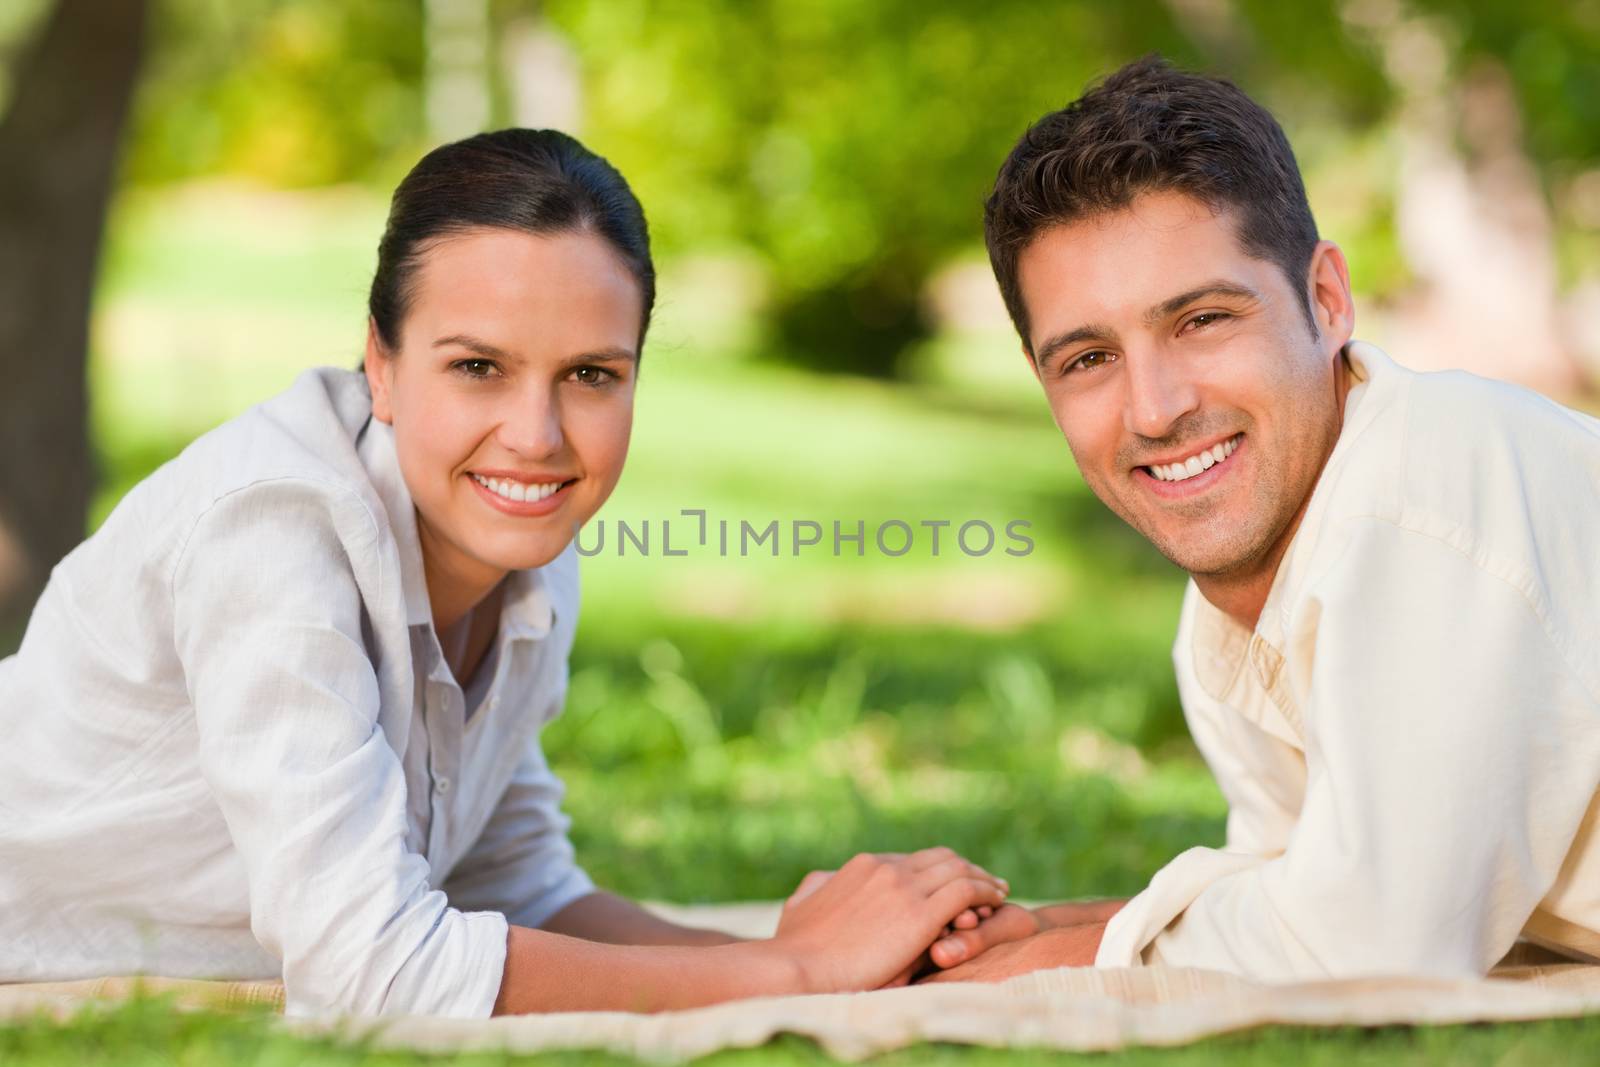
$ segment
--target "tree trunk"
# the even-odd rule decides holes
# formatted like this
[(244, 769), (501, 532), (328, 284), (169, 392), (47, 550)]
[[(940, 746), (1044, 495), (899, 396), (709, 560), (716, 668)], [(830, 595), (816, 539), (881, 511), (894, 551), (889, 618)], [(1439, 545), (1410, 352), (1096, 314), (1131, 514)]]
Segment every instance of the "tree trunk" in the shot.
[(94, 474), (88, 437), (86, 371), (90, 308), (107, 203), (116, 171), (119, 146), (143, 48), (146, 0), (60, 0), (35, 44), (19, 64), (11, 106), (0, 125), (0, 652), (14, 644), (52, 566), (84, 537)]

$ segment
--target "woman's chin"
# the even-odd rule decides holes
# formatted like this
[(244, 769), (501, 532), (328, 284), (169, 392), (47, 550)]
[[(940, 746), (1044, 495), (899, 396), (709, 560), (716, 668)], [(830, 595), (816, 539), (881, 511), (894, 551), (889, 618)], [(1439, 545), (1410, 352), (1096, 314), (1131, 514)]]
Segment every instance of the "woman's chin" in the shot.
[(552, 537), (548, 542), (542, 541), (536, 545), (521, 544), (513, 547), (495, 546), (481, 553), (480, 558), (498, 569), (508, 571), (535, 569), (544, 566), (559, 557), (571, 542), (570, 537), (558, 541)]

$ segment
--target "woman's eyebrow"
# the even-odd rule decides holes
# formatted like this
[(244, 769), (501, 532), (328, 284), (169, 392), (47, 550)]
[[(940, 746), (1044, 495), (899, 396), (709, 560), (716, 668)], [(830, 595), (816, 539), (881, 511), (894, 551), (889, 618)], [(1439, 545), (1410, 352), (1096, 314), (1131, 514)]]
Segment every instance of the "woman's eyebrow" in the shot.
[(635, 351), (621, 347), (613, 346), (573, 355), (563, 361), (566, 366), (579, 366), (590, 363), (601, 362), (632, 362), (637, 361), (638, 355)]
[(511, 359), (510, 353), (494, 345), (468, 335), (454, 334), (433, 341), (433, 348), (439, 348), (454, 345), (466, 348), (486, 357), (504, 359)]

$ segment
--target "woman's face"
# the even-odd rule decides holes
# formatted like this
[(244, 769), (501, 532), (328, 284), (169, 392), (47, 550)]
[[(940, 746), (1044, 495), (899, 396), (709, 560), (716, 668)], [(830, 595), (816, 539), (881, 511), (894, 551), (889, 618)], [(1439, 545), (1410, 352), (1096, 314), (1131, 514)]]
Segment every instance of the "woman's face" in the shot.
[(365, 371), (372, 388), (374, 416), (394, 428), (400, 470), (417, 508), (420, 538), (431, 587), (436, 576), (487, 589), (508, 571), (540, 566), (554, 559), (606, 500), (621, 473), (631, 431), (642, 307), (641, 288), (605, 240), (583, 231), (544, 236), (487, 227), (444, 239), (423, 251), (397, 351), (387, 352), (370, 330)]

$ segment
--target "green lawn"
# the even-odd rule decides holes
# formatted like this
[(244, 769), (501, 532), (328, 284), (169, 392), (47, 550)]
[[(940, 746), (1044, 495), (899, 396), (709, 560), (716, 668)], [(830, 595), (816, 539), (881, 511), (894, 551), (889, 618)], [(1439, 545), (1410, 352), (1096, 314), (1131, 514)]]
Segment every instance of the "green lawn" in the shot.
[[(630, 467), (602, 518), (613, 525), (608, 551), (584, 561), (584, 605), (567, 712), (544, 736), (550, 760), (566, 780), (578, 855), (599, 883), (629, 894), (688, 903), (779, 897), (810, 868), (835, 864), (855, 851), (949, 844), (1011, 880), (1015, 894), (1032, 899), (1134, 892), (1175, 851), (1221, 840), (1224, 804), (1185, 734), (1167, 659), (1182, 577), (1106, 513), (1084, 487), (1046, 410), (1004, 338), (942, 338), (971, 370), (900, 387), (784, 372), (701, 339), (736, 337), (707, 294), (675, 290), (667, 269), (662, 313), (645, 362)], [(200, 432), (318, 363), (352, 364), (361, 334), (361, 296), (383, 206), (354, 194), (262, 201), (244, 212), (237, 191), (202, 190), (127, 201), (119, 212), (96, 333), (95, 418), (107, 481), (97, 518), (134, 482)], [(102, 1017), (0, 1029), (0, 1063), (348, 1063), (360, 1054), (264, 1033), (255, 1020), (181, 1015), (140, 1003)], [(1594, 1062), (1600, 1051), (1600, 1022), (1368, 1033), (1277, 1031), (1170, 1052), (1133, 1052), (1108, 1062)], [(703, 508), (712, 522), (886, 522), (1027, 520), (1036, 547), (1024, 558), (917, 549), (899, 558), (820, 551), (723, 557), (711, 547), (668, 559), (659, 553), (659, 521), (671, 519), (677, 546), (693, 529), (680, 509)], [(1028, 1064), (1044, 1056), (920, 1047), (886, 1061)], [(715, 1057), (716, 1063), (807, 1064), (827, 1058), (806, 1043), (789, 1039), (762, 1050)], [(652, 555), (615, 555), (616, 521), (655, 529)], [(360, 1062), (422, 1062), (420, 1057), (372, 1056)]]
[[(1489, 1026), (1322, 1031), (1276, 1028), (1219, 1038), (1178, 1049), (1135, 1049), (1105, 1054), (1076, 1054), (1036, 1051), (1003, 1051), (940, 1045), (917, 1046), (871, 1059), (876, 1067), (918, 1067), (947, 1064), (957, 1067), (1028, 1067), (1035, 1064), (1094, 1064), (1109, 1067), (1219, 1067), (1225, 1065), (1352, 1067), (1375, 1064), (1540, 1067), (1600, 1062), (1600, 1028), (1587, 1021), (1557, 1021)], [(85, 1013), (66, 1027), (38, 1020), (0, 1028), (0, 1061), (11, 1067), (144, 1067), (157, 1065), (251, 1067), (415, 1067), (450, 1064), (454, 1067), (624, 1065), (638, 1062), (606, 1054), (576, 1053), (513, 1056), (496, 1052), (443, 1056), (381, 1050), (274, 1034), (262, 1018), (173, 1012), (160, 1001), (134, 1002), (100, 1014)], [(722, 1052), (694, 1062), (701, 1067), (808, 1067), (836, 1062), (810, 1042), (786, 1036), (758, 1049)]]

